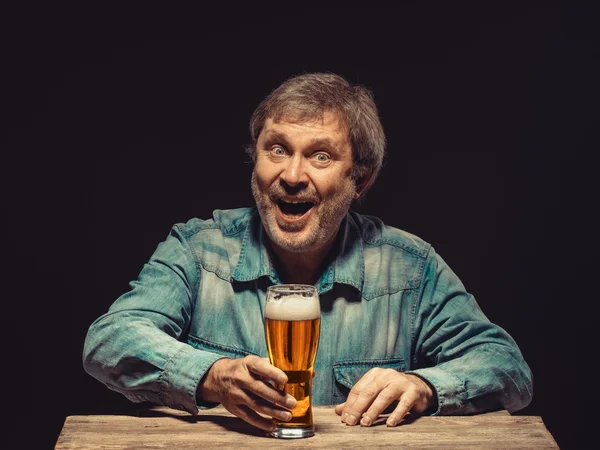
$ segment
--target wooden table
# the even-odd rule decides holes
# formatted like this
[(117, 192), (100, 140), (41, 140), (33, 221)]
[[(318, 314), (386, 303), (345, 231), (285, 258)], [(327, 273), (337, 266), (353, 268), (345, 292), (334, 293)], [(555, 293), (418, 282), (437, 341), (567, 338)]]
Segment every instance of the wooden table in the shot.
[(316, 435), (312, 438), (285, 440), (272, 438), (234, 416), (221, 407), (201, 412), (198, 416), (162, 407), (139, 411), (139, 416), (67, 416), (55, 449), (134, 449), (141, 448), (164, 449), (233, 448), (248, 447), (270, 448), (303, 447), (312, 448), (377, 447), (444, 448), (508, 448), (512, 449), (559, 448), (539, 416), (512, 416), (503, 411), (472, 416), (421, 417), (411, 422), (392, 428), (385, 426), (385, 417), (380, 418), (372, 427), (349, 427), (342, 423), (332, 407), (314, 407)]

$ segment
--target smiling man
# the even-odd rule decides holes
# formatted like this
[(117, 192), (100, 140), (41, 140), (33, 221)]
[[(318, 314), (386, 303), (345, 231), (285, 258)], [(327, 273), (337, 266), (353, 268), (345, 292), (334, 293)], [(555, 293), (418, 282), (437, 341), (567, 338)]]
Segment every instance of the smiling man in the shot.
[(266, 120), (256, 146), (255, 167), (252, 178), (252, 191), (273, 251), (278, 257), (282, 270), (282, 277), (299, 283), (316, 284), (320, 267), (333, 244), (342, 220), (349, 210), (352, 201), (360, 196), (352, 177), (352, 150), (341, 118), (334, 112), (324, 111), (323, 116), (310, 122), (296, 123), (284, 121), (276, 122), (271, 118)]
[(484, 316), (473, 297), (430, 245), (415, 236), (350, 210), (352, 203), (362, 198), (377, 176), (384, 156), (385, 138), (370, 91), (333, 74), (307, 74), (291, 78), (272, 92), (256, 109), (250, 123), (252, 142), (248, 150), (253, 160), (252, 190), (257, 207), (215, 212), (211, 220), (194, 219), (175, 226), (130, 287), (89, 329), (84, 348), (84, 367), (89, 373), (134, 402), (149, 401), (194, 413), (219, 404), (260, 429), (273, 430), (272, 417), (287, 421), (296, 400), (273, 386), (288, 381), (284, 372), (268, 364), (264, 330), (265, 290), (272, 284), (297, 283), (316, 285), (321, 301), (321, 334), (312, 393), (313, 405), (333, 405), (345, 424), (368, 426), (386, 409), (391, 410), (386, 424), (396, 426), (408, 414), (469, 414), (503, 408), (512, 412), (527, 406), (532, 396), (532, 375), (512, 337)]

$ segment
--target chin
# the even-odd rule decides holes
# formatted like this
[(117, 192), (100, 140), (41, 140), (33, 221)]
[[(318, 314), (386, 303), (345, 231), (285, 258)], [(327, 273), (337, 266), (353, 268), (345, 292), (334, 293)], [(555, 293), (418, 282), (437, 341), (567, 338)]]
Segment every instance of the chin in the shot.
[(309, 251), (313, 249), (318, 246), (318, 242), (312, 242), (313, 240), (308, 237), (299, 237), (291, 238), (281, 235), (281, 231), (278, 230), (273, 233), (269, 233), (271, 241), (276, 245), (281, 248), (287, 251), (297, 253), (301, 253)]

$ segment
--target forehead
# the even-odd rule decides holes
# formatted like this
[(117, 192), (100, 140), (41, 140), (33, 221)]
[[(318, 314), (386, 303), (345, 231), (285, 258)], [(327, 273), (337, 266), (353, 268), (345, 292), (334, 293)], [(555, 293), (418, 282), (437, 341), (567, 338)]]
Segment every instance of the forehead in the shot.
[(340, 143), (348, 141), (347, 131), (344, 122), (337, 113), (326, 111), (320, 117), (308, 119), (288, 115), (280, 118), (275, 118), (271, 117), (266, 119), (260, 135), (267, 135), (273, 132), (291, 134), (299, 137), (303, 135), (321, 136), (336, 140)]

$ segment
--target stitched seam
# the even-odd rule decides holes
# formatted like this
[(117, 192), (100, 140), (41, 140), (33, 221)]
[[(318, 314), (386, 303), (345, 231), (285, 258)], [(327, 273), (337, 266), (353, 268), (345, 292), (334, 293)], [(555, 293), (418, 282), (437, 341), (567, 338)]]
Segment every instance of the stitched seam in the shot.
[(373, 240), (369, 240), (368, 237), (361, 236), (363, 241), (367, 244), (372, 246), (379, 247), (383, 245), (389, 245), (394, 247), (399, 248), (420, 258), (424, 258), (424, 254), (427, 252), (425, 249), (419, 250), (412, 248), (401, 242), (394, 239), (389, 238), (385, 238)]
[(333, 364), (333, 368), (345, 366), (354, 367), (362, 366), (369, 367), (375, 364), (388, 364), (388, 365), (400, 363), (404, 363), (406, 361), (402, 358), (393, 358), (391, 359), (387, 359), (365, 360), (364, 359), (358, 360), (348, 360), (338, 361)]
[(379, 297), (387, 295), (392, 295), (402, 291), (410, 291), (418, 289), (412, 286), (411, 287), (408, 283), (403, 286), (390, 289), (380, 289), (373, 292), (369, 292), (369, 295), (362, 295), (366, 300), (370, 301)]
[[(187, 246), (194, 261), (197, 272), (196, 281), (195, 286), (193, 287), (193, 291), (192, 300), (197, 298), (200, 280), (200, 271), (199, 262), (195, 254), (192, 249), (187, 237), (186, 237), (181, 228), (177, 223), (176, 227), (182, 235)], [(193, 311), (193, 303), (191, 305)]]
[[(425, 280), (423, 279), (425, 275), (425, 265), (431, 251), (432, 247), (430, 245), (427, 251), (427, 258), (425, 259), (421, 268), (421, 276), (419, 290), (419, 295), (415, 298), (413, 302), (411, 322), (410, 327), (410, 349), (416, 349), (417, 345), (417, 332), (416, 328), (415, 323), (417, 319), (417, 305), (422, 301), (423, 297), (423, 292), (425, 288)], [(413, 355), (411, 359), (412, 361), (413, 357), (416, 361), (416, 355)]]
[(247, 225), (247, 220), (243, 220), (241, 224), (236, 227), (235, 227), (233, 231), (231, 231), (227, 229), (221, 230), (223, 234), (223, 236), (232, 237), (243, 232), (245, 228), (244, 225)]
[(438, 366), (434, 366), (434, 367), (448, 376), (453, 378), (458, 381), (459, 385), (459, 388), (456, 393), (456, 397), (460, 400), (460, 407), (462, 407), (466, 398), (467, 391), (465, 385), (465, 381), (453, 373), (451, 373)]
[[(187, 245), (194, 260), (198, 273), (197, 280), (195, 288), (196, 294), (198, 293), (200, 278), (201, 268), (208, 272), (213, 273), (221, 279), (225, 281), (230, 281), (228, 276), (224, 275), (222, 270), (218, 269), (216, 266), (212, 266), (200, 261), (196, 254), (194, 253), (186, 235), (180, 227), (178, 223), (174, 226), (176, 226), (184, 238)], [(218, 227), (213, 227), (215, 228), (210, 228), (210, 230), (218, 229)], [(208, 228), (204, 230), (200, 230), (197, 234), (201, 231), (209, 230)]]
[(188, 337), (200, 344), (205, 344), (207, 347), (232, 353), (243, 356), (252, 355), (256, 355), (256, 353), (244, 350), (213, 342), (206, 339), (195, 336), (190, 334)]
[(413, 280), (416, 283), (418, 283), (417, 286), (421, 286), (423, 281), (422, 279), (424, 271), (424, 267), (431, 248), (431, 246), (429, 245), (426, 252), (425, 257), (421, 258), (420, 264)]
[(223, 235), (229, 237), (238, 234), (246, 229), (251, 218), (255, 215), (255, 210), (237, 224), (233, 225), (229, 228), (222, 229)]
[[(415, 321), (416, 323), (417, 309), (418, 303), (420, 303), (422, 299), (425, 282), (424, 278), (424, 269), (425, 263), (427, 260), (426, 258), (420, 270), (421, 274), (420, 285), (418, 292), (419, 295), (414, 299), (411, 311), (412, 311), (411, 320), (411, 349), (416, 348), (416, 338), (417, 340)], [(429, 246), (427, 254), (427, 258), (428, 258), (432, 248), (433, 247)], [(415, 359), (415, 366), (416, 364), (416, 354), (411, 356), (411, 360)]]
[[(244, 231), (244, 235), (242, 239), (242, 243), (236, 266), (233, 273), (239, 276), (238, 271), (239, 266), (240, 268), (240, 264), (245, 258), (246, 252), (246, 248), (248, 244), (249, 239), (248, 234), (250, 229), (248, 221), (246, 228), (245, 226)], [(248, 279), (244, 278), (242, 279), (238, 279), (238, 281), (249, 281), (258, 277)], [(240, 228), (239, 232), (243, 231)]]
[[(191, 237), (200, 232), (205, 230), (209, 230), (219, 228), (212, 219), (205, 220), (197, 219), (192, 219), (186, 223), (175, 224), (181, 231), (183, 235), (187, 238)], [(187, 228), (181, 228), (185, 226)]]
[(199, 261), (200, 266), (206, 271), (214, 274), (219, 278), (225, 281), (230, 282), (230, 277), (224, 275), (222, 270), (215, 268), (217, 267), (207, 265), (207, 264), (200, 262)]
[(170, 366), (175, 358), (181, 353), (185, 351), (187, 347), (182, 347), (177, 351), (170, 357), (165, 365), (164, 369), (159, 376), (158, 380), (160, 388), (163, 393), (167, 394), (167, 390), (169, 387), (169, 383), (167, 377), (170, 370)]

